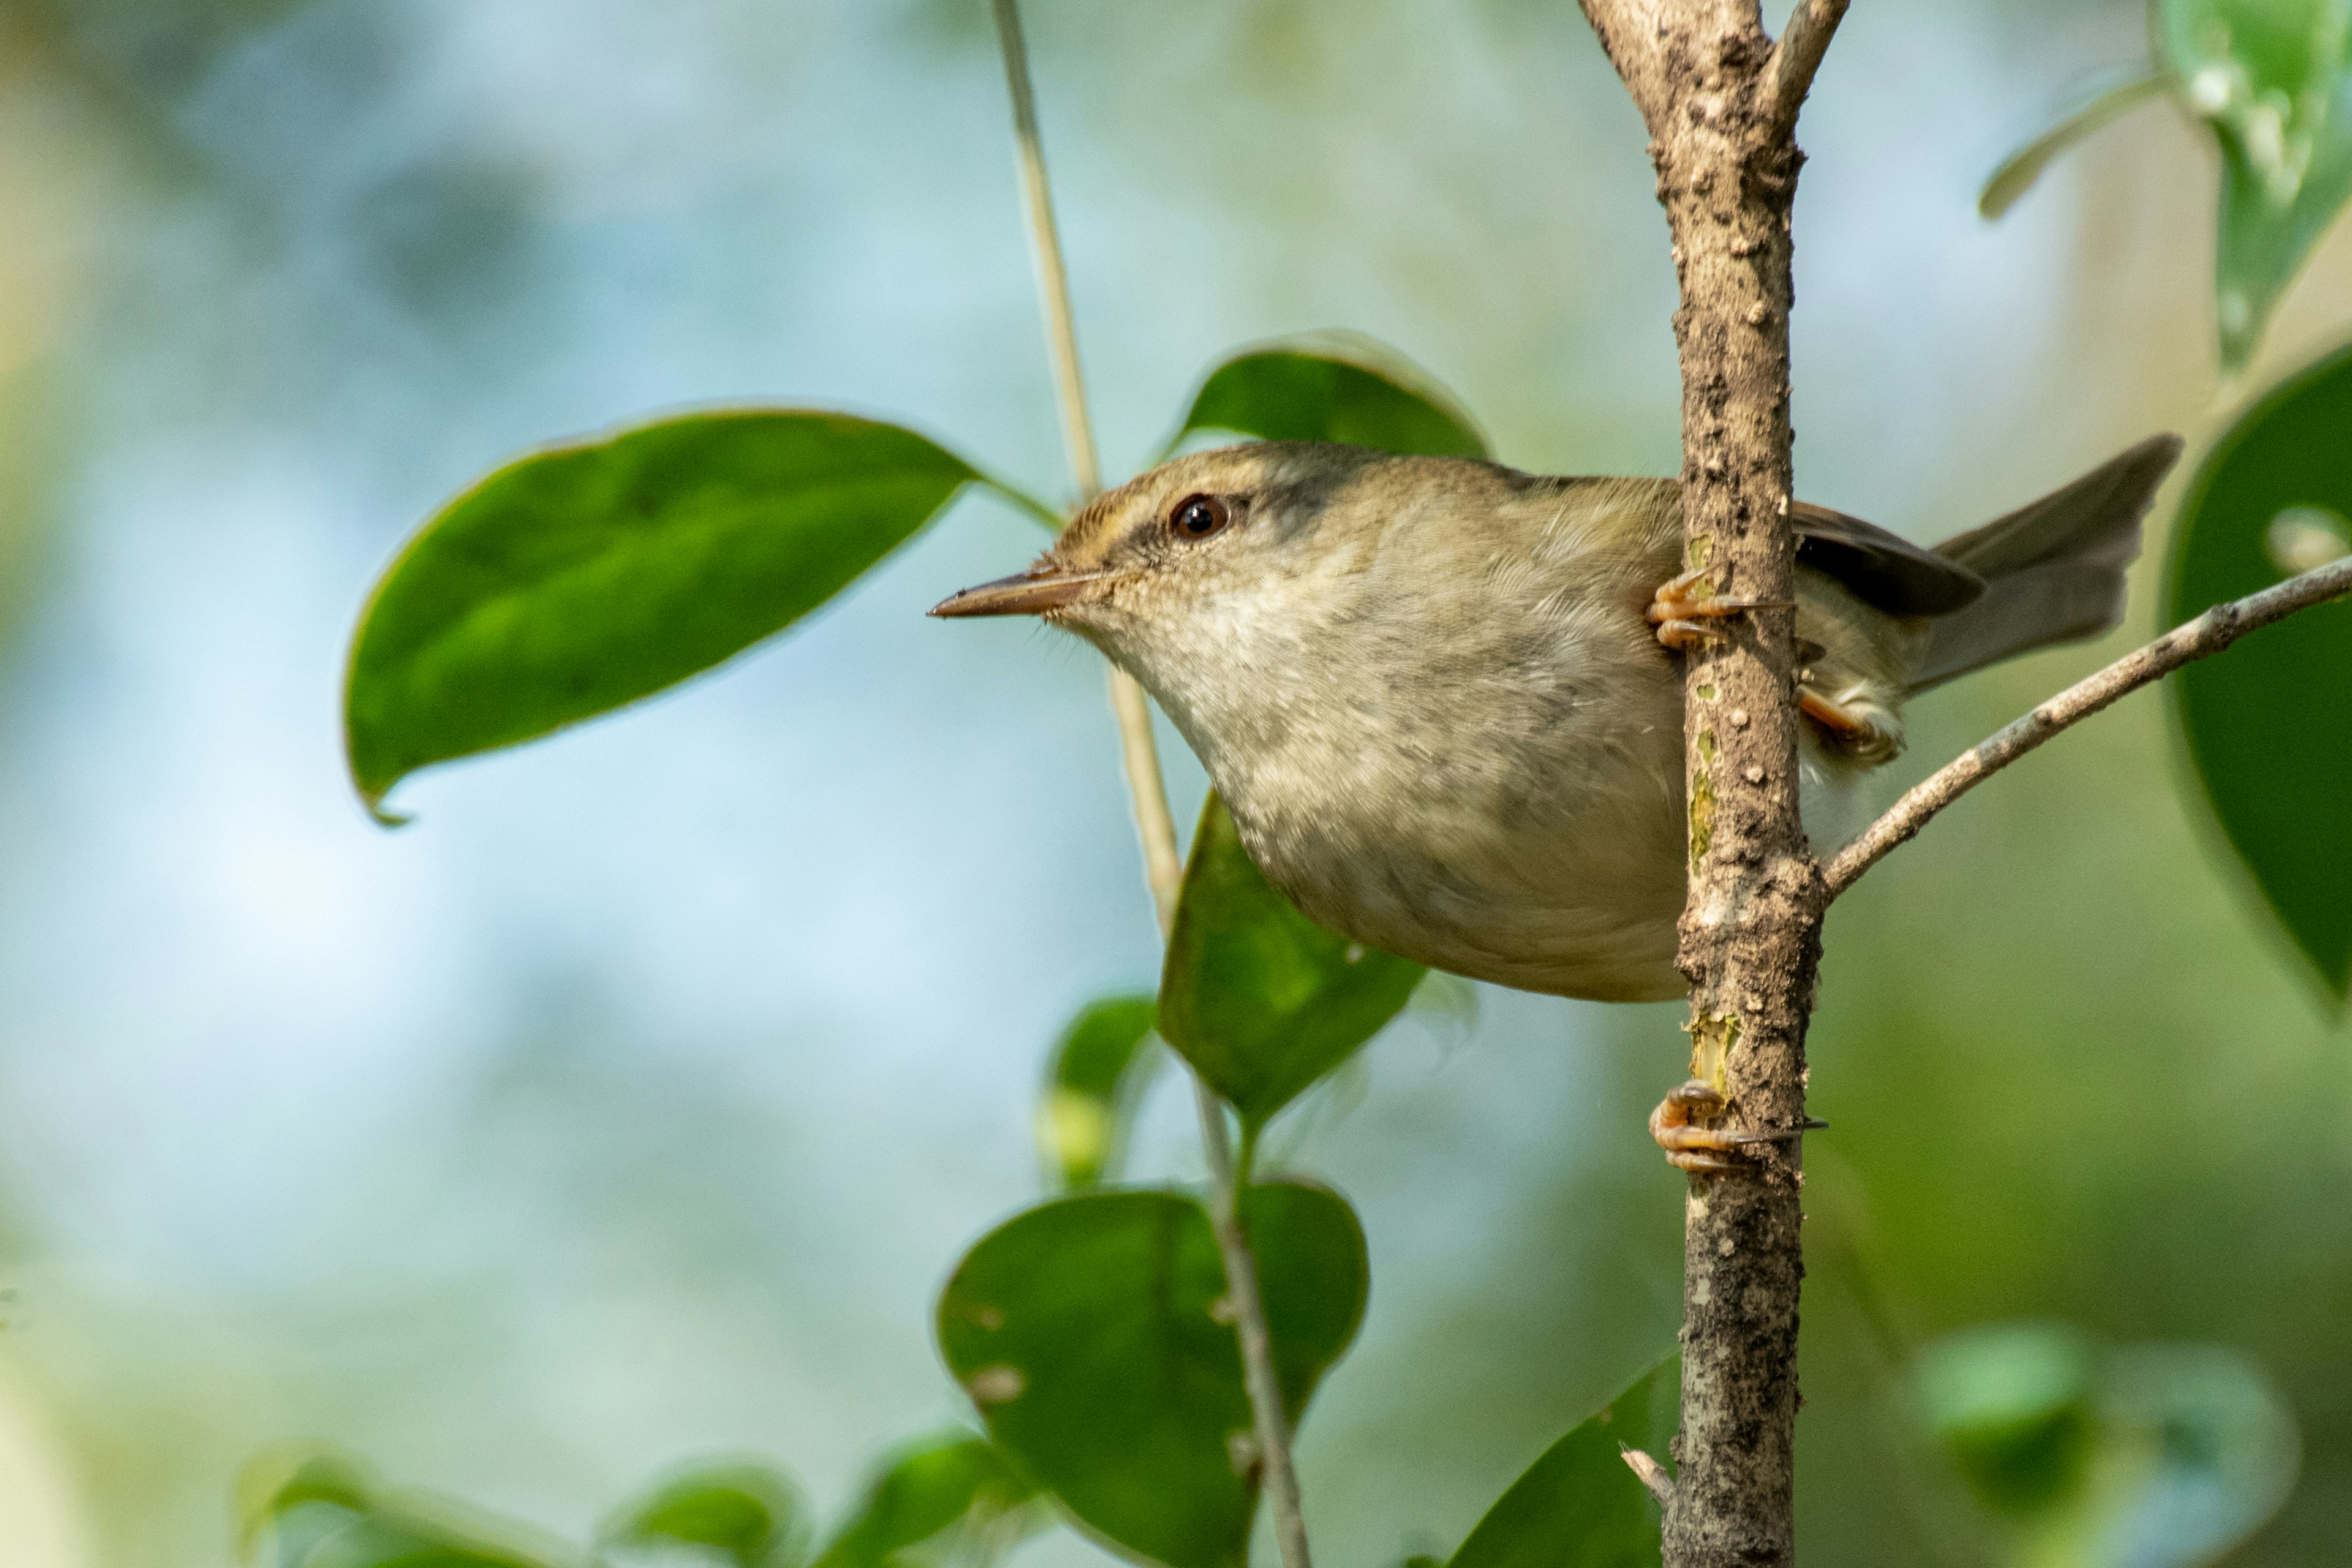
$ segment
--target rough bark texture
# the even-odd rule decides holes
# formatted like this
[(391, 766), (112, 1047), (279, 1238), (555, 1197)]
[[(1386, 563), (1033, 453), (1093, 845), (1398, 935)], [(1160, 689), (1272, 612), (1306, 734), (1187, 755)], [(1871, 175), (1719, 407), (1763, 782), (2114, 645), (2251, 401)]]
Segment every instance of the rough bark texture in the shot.
[[(1788, 338), (1791, 289), (1790, 216), (1800, 160), (1791, 134), (1795, 114), (1843, 4), (1801, 0), (1783, 52), (1766, 35), (1754, 0), (1583, 0), (1584, 10), (1647, 123), (1681, 290), (1675, 320), (1684, 390), (1684, 486), (1688, 564), (1706, 571), (1701, 591), (1772, 605), (1724, 622), (1727, 640), (1689, 660), (1685, 694), (1691, 863), (1679, 963), (1692, 983), (1693, 1073), (1727, 1095), (1730, 1124), (1753, 1131), (1795, 1129), (1804, 1123), (1804, 1036), (1813, 997), (1825, 889), (1799, 822), (1793, 621), (1795, 535), (1787, 512), (1791, 480)], [(1664, 1547), (1668, 1568), (1743, 1568), (1792, 1564), (1796, 1355), (1801, 1263), (1799, 1143), (1762, 1144), (1755, 1173), (1694, 1177), (1686, 1205), (1682, 1425)]]

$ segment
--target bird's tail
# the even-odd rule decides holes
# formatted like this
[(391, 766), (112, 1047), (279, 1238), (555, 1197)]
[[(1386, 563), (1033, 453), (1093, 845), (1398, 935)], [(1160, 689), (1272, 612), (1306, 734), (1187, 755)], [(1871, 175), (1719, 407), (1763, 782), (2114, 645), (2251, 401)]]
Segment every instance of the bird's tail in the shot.
[(2156, 490), (2182, 451), (2180, 437), (2168, 434), (2144, 440), (2077, 480), (2005, 516), (1937, 545), (1937, 552), (1987, 579), (1987, 592), (1967, 608), (1931, 621), (1928, 645), (1910, 687), (1915, 692), (2036, 648), (2098, 635), (2119, 621), (2126, 597), (2125, 570), (2140, 552), (2140, 527)]

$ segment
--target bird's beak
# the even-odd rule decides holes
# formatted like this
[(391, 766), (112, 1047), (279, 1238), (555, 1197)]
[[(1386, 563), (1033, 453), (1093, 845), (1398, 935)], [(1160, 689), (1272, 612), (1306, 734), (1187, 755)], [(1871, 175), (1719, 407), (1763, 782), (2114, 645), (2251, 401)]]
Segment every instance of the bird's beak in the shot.
[(929, 612), (931, 616), (954, 617), (1032, 615), (1101, 598), (1117, 574), (1100, 571), (1070, 571), (1045, 563), (1024, 573), (965, 589), (940, 602)]

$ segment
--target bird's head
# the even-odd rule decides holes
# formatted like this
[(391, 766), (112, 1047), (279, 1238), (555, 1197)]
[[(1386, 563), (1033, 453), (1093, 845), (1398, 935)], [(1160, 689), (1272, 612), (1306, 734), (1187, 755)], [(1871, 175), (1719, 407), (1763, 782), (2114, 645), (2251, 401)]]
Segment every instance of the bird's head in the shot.
[(1074, 519), (1053, 546), (1024, 572), (954, 594), (929, 612), (940, 617), (1031, 615), (1087, 637), (1158, 691), (1182, 682), (1181, 666), (1187, 660), (1216, 659), (1219, 647), (1239, 654), (1295, 637), (1329, 598), (1328, 581), (1354, 553), (1351, 545), (1373, 518), (1370, 510), (1342, 503), (1365, 468), (1391, 460), (1361, 448), (1313, 443), (1265, 442), (1221, 448), (1176, 458), (1098, 498)]

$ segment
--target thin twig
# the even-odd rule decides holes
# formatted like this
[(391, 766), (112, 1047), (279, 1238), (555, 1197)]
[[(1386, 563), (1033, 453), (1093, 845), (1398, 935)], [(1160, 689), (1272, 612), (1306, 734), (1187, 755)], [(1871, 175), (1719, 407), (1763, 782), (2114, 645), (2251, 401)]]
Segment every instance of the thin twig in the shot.
[(1671, 1506), (1674, 1495), (1674, 1480), (1660, 1462), (1644, 1451), (1621, 1446), (1621, 1458), (1651, 1493), (1662, 1508)]
[(1768, 69), (1767, 89), (1779, 125), (1792, 128), (1829, 45), (1848, 7), (1849, 0), (1799, 0), (1773, 52)]
[[(1207, 1083), (1193, 1075), (1211, 1185), (1210, 1208), (1253, 1414), (1260, 1464), (1284, 1568), (1311, 1568), (1300, 1496), (1255, 1264), (1239, 1213), (1238, 1183), (1223, 1106)], [(1013, 104), (1025, 206), (1029, 219), (1066, 446), (1082, 506), (1100, 492), (1101, 474), (1078, 359), (1075, 322), (1035, 113), (1016, 0), (992, 0)], [(1172, 928), (1183, 869), (1146, 694), (1134, 679), (1114, 667), (1108, 685), (1148, 880), (1163, 939)]]
[(1888, 852), (1914, 837), (1931, 818), (1979, 783), (2066, 729), (2134, 691), (2191, 662), (2220, 653), (2241, 637), (2303, 609), (2352, 593), (2352, 556), (2347, 556), (2249, 596), (2215, 606), (2041, 704), (1914, 787), (1829, 862), (1823, 872), (1831, 897), (1840, 895)]

